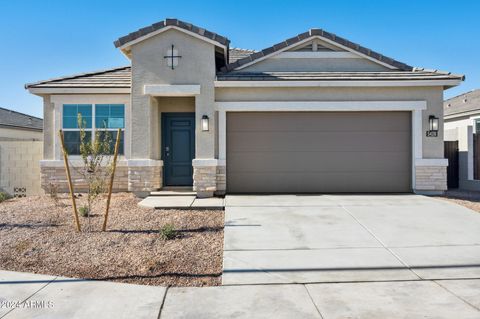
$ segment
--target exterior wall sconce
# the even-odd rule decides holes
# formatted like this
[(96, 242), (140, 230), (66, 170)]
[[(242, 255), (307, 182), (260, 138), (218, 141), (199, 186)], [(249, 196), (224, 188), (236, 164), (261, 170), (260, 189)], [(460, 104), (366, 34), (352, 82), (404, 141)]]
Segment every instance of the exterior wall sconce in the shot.
[(426, 133), (426, 136), (429, 137), (436, 137), (438, 136), (439, 124), (439, 118), (435, 117), (434, 115), (430, 115), (429, 118), (429, 129)]
[(201, 121), (202, 132), (203, 131), (209, 131), (209, 117), (207, 115), (203, 115)]

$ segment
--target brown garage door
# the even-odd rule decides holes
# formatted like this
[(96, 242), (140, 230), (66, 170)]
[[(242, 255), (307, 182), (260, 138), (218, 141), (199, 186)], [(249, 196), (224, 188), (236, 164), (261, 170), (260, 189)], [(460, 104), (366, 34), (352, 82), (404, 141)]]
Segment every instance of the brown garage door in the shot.
[(339, 192), (411, 192), (411, 112), (240, 112), (227, 112), (227, 192), (232, 193), (306, 193)]

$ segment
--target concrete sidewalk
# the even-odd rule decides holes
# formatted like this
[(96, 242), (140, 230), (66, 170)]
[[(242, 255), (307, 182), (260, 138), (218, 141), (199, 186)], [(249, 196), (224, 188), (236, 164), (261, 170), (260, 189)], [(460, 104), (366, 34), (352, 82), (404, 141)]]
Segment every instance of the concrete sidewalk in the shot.
[(145, 286), (108, 282), (84, 280), (6, 271), (0, 270), (0, 318), (89, 318), (115, 319), (124, 318), (157, 318), (166, 292), (166, 287)]
[(237, 286), (168, 288), (96, 281), (89, 281), (4, 271), (0, 271), (0, 318), (59, 318), (87, 319), (98, 318), (152, 318), (269, 318), (321, 318), (325, 319), (356, 318), (364, 319), (387, 318), (391, 319), (404, 318), (458, 318), (467, 319), (480, 318), (480, 280), (459, 280), (350, 283), (272, 285), (247, 285)]

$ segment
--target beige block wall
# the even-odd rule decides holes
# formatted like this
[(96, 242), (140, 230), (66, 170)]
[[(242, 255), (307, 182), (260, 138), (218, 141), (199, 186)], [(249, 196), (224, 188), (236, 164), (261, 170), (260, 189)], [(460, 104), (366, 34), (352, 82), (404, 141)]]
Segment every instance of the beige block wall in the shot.
[(25, 188), (27, 196), (34, 195), (38, 195), (43, 193), (40, 181), (40, 161), (43, 155), (43, 143), (40, 141), (0, 141), (0, 189), (14, 196), (15, 188)]
[(43, 138), (43, 132), (40, 130), (32, 130), (17, 128), (12, 128), (0, 127), (0, 141), (16, 140), (20, 140), (41, 141)]

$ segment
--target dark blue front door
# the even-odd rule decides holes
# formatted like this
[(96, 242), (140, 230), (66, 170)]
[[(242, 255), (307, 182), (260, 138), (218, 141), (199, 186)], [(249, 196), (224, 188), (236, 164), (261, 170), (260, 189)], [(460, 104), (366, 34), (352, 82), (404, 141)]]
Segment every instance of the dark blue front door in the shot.
[(162, 156), (164, 163), (164, 185), (169, 186), (189, 186), (193, 184), (193, 174), (192, 161), (194, 157), (195, 149), (195, 113), (162, 113)]

